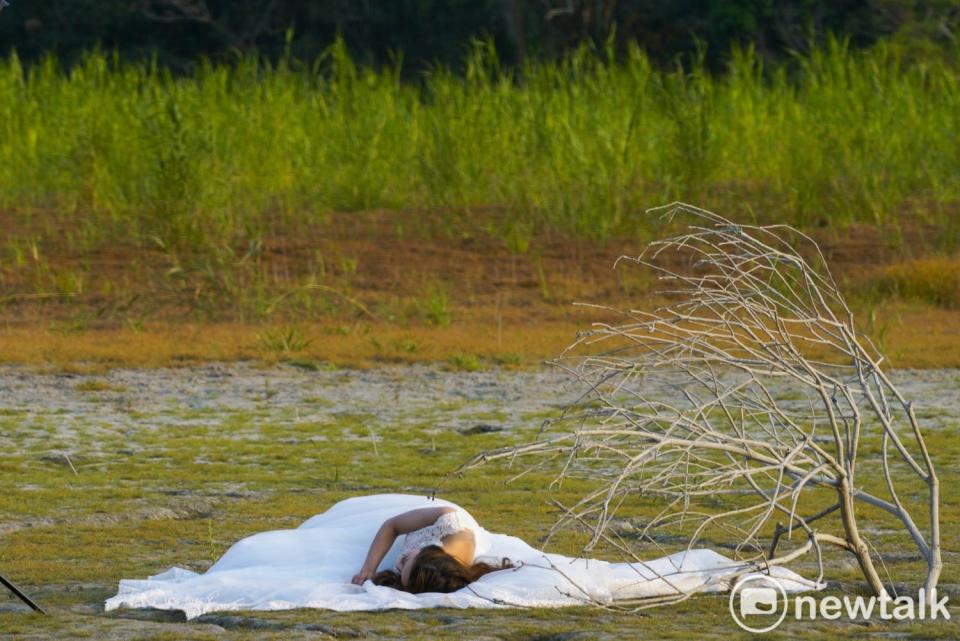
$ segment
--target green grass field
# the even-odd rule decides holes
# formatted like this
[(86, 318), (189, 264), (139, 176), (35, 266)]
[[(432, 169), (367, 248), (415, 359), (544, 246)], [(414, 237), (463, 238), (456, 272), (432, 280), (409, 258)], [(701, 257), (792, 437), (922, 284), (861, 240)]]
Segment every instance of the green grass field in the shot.
[[(654, 230), (654, 221), (638, 212), (675, 199), (690, 201), (741, 222), (784, 222), (844, 239), (844, 229), (875, 230), (869, 254), (888, 252), (891, 263), (938, 254), (946, 267), (960, 243), (960, 74), (948, 61), (907, 61), (887, 44), (856, 52), (835, 40), (786, 66), (765, 68), (751, 51), (733, 51), (727, 73), (711, 75), (696, 61), (674, 71), (655, 68), (636, 47), (613, 63), (608, 52), (583, 49), (560, 62), (533, 63), (517, 71), (501, 68), (491, 50), (477, 43), (462, 75), (439, 68), (412, 81), (402, 81), (398, 69), (357, 68), (340, 42), (312, 66), (282, 61), (273, 67), (250, 57), (229, 66), (204, 65), (192, 76), (175, 77), (157, 66), (129, 64), (98, 51), (67, 71), (53, 60), (25, 69), (13, 54), (0, 62), (0, 247), (0, 303), (8, 318), (24, 318), (19, 307), (67, 301), (67, 310), (41, 309), (41, 316), (86, 326), (95, 321), (117, 324), (184, 318), (246, 322), (355, 313), (351, 281), (370, 267), (363, 261), (390, 262), (390, 253), (416, 239), (433, 239), (432, 255), (454, 241), (484, 258), (499, 250), (517, 282), (517, 257), (545, 301), (568, 303), (543, 257), (559, 241), (566, 256), (603, 256), (607, 267), (624, 245), (635, 250)], [(405, 298), (378, 314), (449, 322), (449, 307), (463, 304), (463, 275), (445, 283), (446, 269), (421, 275), (422, 253), (399, 266)], [(879, 275), (869, 287), (882, 296), (905, 296), (953, 307), (960, 298), (955, 279), (941, 279), (923, 265)]]
[(960, 193), (958, 136), (960, 132), (960, 81), (956, 68), (941, 62), (910, 63), (885, 46), (855, 53), (835, 41), (786, 67), (765, 69), (750, 51), (734, 51), (727, 74), (712, 76), (695, 62), (685, 71), (656, 70), (637, 48), (613, 64), (605, 52), (580, 51), (559, 63), (536, 63), (517, 71), (501, 70), (492, 52), (477, 44), (462, 76), (439, 68), (413, 83), (401, 82), (397, 69), (357, 69), (340, 43), (312, 67), (283, 63), (270, 67), (250, 57), (232, 66), (204, 66), (192, 77), (172, 77), (160, 68), (122, 63), (106, 53), (92, 53), (68, 72), (52, 61), (25, 70), (14, 55), (0, 62), (0, 207), (14, 212), (18, 230), (1, 247), (5, 259), (30, 256), (31, 244), (55, 238), (70, 248), (93, 248), (123, 240), (172, 251), (235, 252), (280, 231), (314, 222), (326, 212), (376, 209), (445, 210), (450, 227), (477, 208), (501, 208), (510, 213), (494, 232), (521, 252), (537, 228), (550, 227), (590, 239), (636, 229), (635, 211), (676, 199), (703, 203), (738, 219), (786, 222), (801, 225), (898, 222), (906, 213), (945, 226), (938, 242), (949, 249), (960, 243), (960, 227), (954, 221)]

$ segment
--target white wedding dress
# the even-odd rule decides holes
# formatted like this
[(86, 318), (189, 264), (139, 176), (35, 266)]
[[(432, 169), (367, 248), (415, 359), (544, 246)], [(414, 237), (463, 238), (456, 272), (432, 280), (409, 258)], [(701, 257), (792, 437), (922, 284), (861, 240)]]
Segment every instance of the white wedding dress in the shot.
[[(613, 563), (544, 553), (513, 536), (486, 532), (468, 513), (450, 502), (419, 496), (387, 494), (351, 498), (338, 503), (294, 529), (263, 532), (244, 539), (235, 544), (203, 575), (176, 567), (144, 580), (121, 579), (118, 594), (105, 602), (106, 611), (122, 607), (182, 610), (188, 619), (216, 611), (322, 608), (341, 611), (439, 607), (478, 608), (521, 606), (554, 607), (583, 604), (591, 599), (607, 603), (622, 599), (675, 594), (704, 586), (705, 591), (729, 590), (729, 577), (744, 570), (744, 565), (707, 549), (690, 550), (644, 563)], [(491, 573), (455, 593), (412, 594), (371, 583), (356, 586), (349, 582), (363, 562), (374, 535), (386, 519), (414, 508), (451, 506), (460, 511), (460, 521), (475, 531), (477, 560), (495, 562), (508, 557), (518, 568)], [(782, 567), (770, 570), (790, 592), (821, 587)], [(379, 569), (393, 568), (404, 541), (399, 536)]]

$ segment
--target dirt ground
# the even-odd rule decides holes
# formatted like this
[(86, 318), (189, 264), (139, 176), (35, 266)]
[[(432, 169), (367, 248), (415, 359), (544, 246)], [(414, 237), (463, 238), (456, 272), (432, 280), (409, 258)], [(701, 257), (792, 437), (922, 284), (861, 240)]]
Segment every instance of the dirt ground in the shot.
[[(88, 367), (172, 365), (215, 360), (303, 361), (362, 367), (385, 363), (438, 362), (458, 370), (489, 366), (529, 367), (555, 355), (592, 322), (615, 320), (617, 314), (588, 305), (609, 306), (618, 309), (649, 309), (656, 306), (658, 284), (644, 268), (626, 262), (612, 268), (619, 255), (635, 256), (650, 238), (645, 232), (597, 243), (545, 231), (533, 232), (522, 251), (491, 231), (503, 225), (504, 212), (483, 209), (452, 216), (426, 212), (356, 212), (337, 214), (295, 233), (267, 233), (260, 245), (240, 245), (218, 266), (154, 246), (125, 243), (85, 250), (70, 249), (63, 240), (68, 229), (47, 229), (33, 257), (30, 252), (0, 262), (0, 362), (59, 367)], [(852, 307), (860, 330), (880, 344), (889, 361), (897, 367), (960, 367), (960, 308), (878, 294), (876, 282), (883, 270), (935, 253), (937, 229), (913, 222), (894, 229), (863, 225), (840, 230), (827, 227), (806, 230), (817, 240)], [(0, 214), (0, 221), (25, 240), (40, 233), (8, 212)]]

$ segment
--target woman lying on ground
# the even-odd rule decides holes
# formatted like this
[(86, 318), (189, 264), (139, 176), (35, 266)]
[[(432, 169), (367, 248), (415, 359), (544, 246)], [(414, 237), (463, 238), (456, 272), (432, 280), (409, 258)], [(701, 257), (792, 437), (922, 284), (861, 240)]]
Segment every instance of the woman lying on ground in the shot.
[[(469, 521), (454, 507), (445, 506), (411, 510), (390, 518), (383, 522), (372, 542), (362, 568), (352, 579), (352, 584), (361, 585), (368, 579), (372, 579), (374, 583), (417, 594), (427, 592), (455, 592), (490, 572), (513, 567), (509, 560), (505, 559), (497, 566), (475, 561), (476, 535)], [(377, 569), (397, 538), (401, 534), (405, 535), (402, 550), (392, 570), (385, 570), (378, 573)]]
[[(349, 611), (443, 607), (552, 607), (684, 595), (694, 591), (728, 590), (731, 581), (751, 566), (709, 550), (685, 549), (659, 559), (616, 562), (565, 556), (540, 550), (512, 535), (487, 531), (466, 510), (448, 501), (420, 496), (388, 494), (353, 497), (339, 502), (294, 528), (259, 532), (239, 540), (203, 574), (176, 567), (145, 579), (121, 579), (117, 595), (106, 601), (106, 611), (121, 607), (181, 610), (189, 620), (209, 612), (248, 610), (283, 610), (302, 607)], [(821, 587), (784, 568), (768, 568), (789, 591)], [(510, 558), (517, 566), (508, 571), (496, 571), (510, 566)]]

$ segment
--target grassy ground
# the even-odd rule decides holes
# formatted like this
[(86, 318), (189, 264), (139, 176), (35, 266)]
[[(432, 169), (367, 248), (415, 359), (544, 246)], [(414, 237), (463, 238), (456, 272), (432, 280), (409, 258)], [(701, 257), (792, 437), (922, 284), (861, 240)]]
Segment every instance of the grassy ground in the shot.
[[(75, 372), (102, 372), (118, 366), (150, 367), (191, 365), (211, 361), (254, 361), (267, 364), (285, 362), (310, 370), (343, 367), (369, 367), (386, 363), (436, 363), (447, 369), (471, 371), (493, 367), (528, 369), (539, 366), (544, 360), (552, 358), (573, 341), (578, 331), (587, 328), (593, 314), (585, 314), (582, 319), (534, 321), (529, 318), (506, 316), (498, 321), (495, 309), (463, 311), (472, 315), (448, 326), (347, 323), (332, 320), (276, 325), (211, 324), (205, 323), (153, 324), (138, 328), (72, 330), (39, 326), (0, 329), (0, 362), (25, 364), (35, 368)], [(894, 303), (877, 310), (862, 323), (867, 334), (881, 344), (890, 364), (907, 368), (960, 368), (960, 311)]]
[[(592, 321), (611, 320), (614, 315), (574, 303), (592, 303), (622, 308), (655, 307), (659, 285), (642, 269), (627, 262), (612, 270), (616, 257), (637, 254), (650, 237), (616, 236), (600, 243), (549, 232), (536, 234), (525, 253), (514, 252), (486, 228), (502, 218), (496, 211), (487, 211), (451, 230), (429, 229), (443, 214), (418, 217), (412, 212), (374, 211), (337, 214), (298, 235), (276, 235), (251, 258), (224, 271), (197, 263), (176, 263), (160, 248), (143, 250), (124, 242), (103, 250), (83, 251), (60, 244), (25, 256), (23, 262), (0, 262), (0, 361), (44, 366), (100, 369), (114, 365), (149, 366), (220, 360), (298, 361), (310, 368), (334, 365), (366, 366), (386, 362), (439, 362), (458, 370), (490, 366), (528, 367), (555, 355)], [(941, 225), (908, 224), (810, 228), (853, 307), (860, 330), (874, 339), (896, 367), (957, 367), (960, 363), (960, 259), (934, 250)], [(16, 227), (17, 218), (0, 210), (0, 222)]]
[[(547, 474), (535, 473), (505, 485), (515, 471), (490, 466), (456, 479), (446, 474), (476, 451), (529, 438), (550, 408), (517, 413), (509, 406), (489, 408), (493, 422), (510, 414), (513, 428), (505, 432), (465, 436), (443, 428), (435, 417), (456, 414), (461, 399), (386, 423), (370, 414), (330, 413), (323, 419), (301, 418), (324, 401), (324, 391), (294, 407), (275, 400), (267, 380), (277, 375), (265, 370), (263, 389), (244, 388), (245, 407), (130, 406), (122, 384), (94, 377), (60, 378), (85, 411), (9, 407), (0, 414), (0, 433), (6, 453), (0, 463), (0, 484), (17, 490), (0, 494), (0, 567), (52, 612), (48, 617), (0, 609), (0, 628), (7, 639), (94, 638), (98, 639), (319, 638), (325, 635), (355, 638), (460, 639), (752, 638), (733, 626), (723, 597), (699, 596), (674, 609), (654, 609), (640, 616), (578, 608), (559, 610), (381, 612), (340, 614), (320, 611), (210, 615), (186, 624), (174, 615), (145, 611), (102, 612), (102, 600), (114, 593), (119, 577), (140, 577), (177, 565), (203, 571), (235, 541), (254, 532), (293, 526), (347, 496), (378, 492), (426, 493), (439, 487), (441, 495), (466, 506), (489, 528), (537, 541), (556, 516), (547, 499), (570, 500), (585, 489), (576, 482), (545, 493)], [(929, 445), (941, 473), (945, 572), (940, 583), (957, 600), (957, 558), (960, 503), (953, 489), (960, 480), (960, 453), (954, 424), (929, 433)], [(765, 638), (956, 638), (956, 623), (788, 622)], [(885, 562), (896, 577), (918, 576), (922, 569), (882, 518), (871, 531), (872, 541), (885, 551)], [(831, 595), (862, 589), (854, 564), (832, 553), (828, 560)], [(575, 553), (583, 537), (573, 532), (550, 542), (554, 551)], [(638, 499), (637, 513), (651, 515), (658, 509), (655, 502)], [(866, 461), (879, 450), (873, 436), (861, 444)], [(9, 605), (11, 599), (0, 595), (0, 605)], [(52, 448), (69, 451), (69, 460)], [(865, 510), (860, 519), (877, 516)]]

